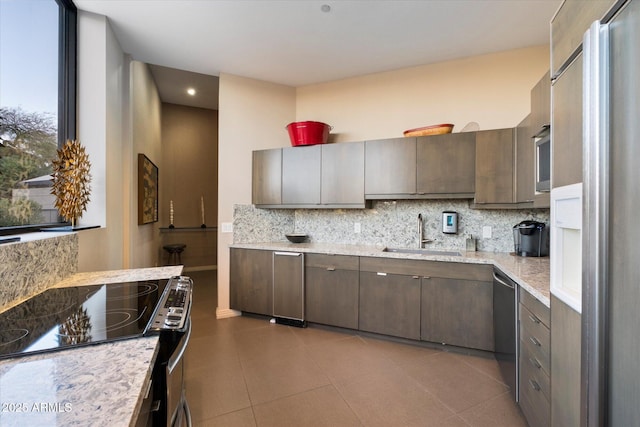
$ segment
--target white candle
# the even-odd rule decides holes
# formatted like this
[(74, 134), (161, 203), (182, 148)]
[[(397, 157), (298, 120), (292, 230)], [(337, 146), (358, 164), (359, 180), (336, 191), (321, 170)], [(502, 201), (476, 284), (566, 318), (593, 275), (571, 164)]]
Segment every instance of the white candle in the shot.
[(205, 213), (204, 200), (202, 195), (201, 197), (201, 210), (202, 220), (202, 224), (205, 224)]
[(174, 220), (174, 211), (173, 202), (171, 199), (170, 204), (170, 224), (173, 224)]

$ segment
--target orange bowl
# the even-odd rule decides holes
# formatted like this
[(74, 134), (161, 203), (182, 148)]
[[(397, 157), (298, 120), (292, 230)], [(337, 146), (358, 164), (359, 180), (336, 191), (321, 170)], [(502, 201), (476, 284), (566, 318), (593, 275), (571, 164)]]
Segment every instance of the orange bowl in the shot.
[(411, 137), (424, 136), (437, 135), (451, 133), (454, 126), (453, 124), (437, 124), (439, 125), (434, 125), (423, 127), (407, 130), (403, 133), (405, 137)]

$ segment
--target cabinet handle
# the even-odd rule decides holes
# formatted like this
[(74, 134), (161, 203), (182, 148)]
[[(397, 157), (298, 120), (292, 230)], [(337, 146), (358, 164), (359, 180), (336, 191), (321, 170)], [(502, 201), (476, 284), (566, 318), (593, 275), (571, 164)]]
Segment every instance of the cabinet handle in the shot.
[(302, 254), (303, 253), (287, 252), (274, 252), (274, 255), (283, 256), (301, 256)]
[(429, 276), (422, 276), (424, 277), (422, 278), (427, 280), (432, 278)]
[(536, 368), (539, 369), (541, 369), (541, 364), (534, 358), (529, 358), (530, 363)]
[(414, 279), (420, 279), (420, 276), (415, 275), (411, 277)]
[(536, 391), (540, 391), (541, 388), (540, 387), (538, 383), (534, 380), (530, 379), (529, 382), (530, 386)]
[(535, 345), (539, 347), (541, 347), (541, 343), (534, 337), (530, 337), (529, 340)]
[(379, 276), (387, 276), (387, 273), (381, 272), (380, 272), (375, 273)]
[(335, 271), (335, 267), (327, 267), (326, 270), (329, 271)]
[(530, 314), (529, 317), (529, 319), (533, 322), (537, 324), (540, 324), (541, 323), (540, 319), (539, 319), (535, 316)]

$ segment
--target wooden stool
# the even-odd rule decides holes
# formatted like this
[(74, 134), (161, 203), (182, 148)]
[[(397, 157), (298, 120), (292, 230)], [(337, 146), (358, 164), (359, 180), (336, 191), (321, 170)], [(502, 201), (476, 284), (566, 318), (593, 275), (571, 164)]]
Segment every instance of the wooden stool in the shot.
[[(168, 257), (167, 264), (169, 265), (177, 265), (182, 264), (181, 259), (181, 254), (184, 250), (186, 248), (186, 244), (181, 243), (172, 244), (164, 245), (163, 248), (168, 253)], [(177, 260), (176, 264), (171, 263), (172, 259), (174, 262)]]

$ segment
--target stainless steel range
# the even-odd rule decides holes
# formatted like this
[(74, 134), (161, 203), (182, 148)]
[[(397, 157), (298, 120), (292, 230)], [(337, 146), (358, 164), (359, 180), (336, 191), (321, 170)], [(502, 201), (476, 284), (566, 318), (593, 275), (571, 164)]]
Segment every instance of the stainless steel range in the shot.
[(190, 425), (190, 417), (184, 393), (183, 372), (183, 358), (190, 336), (190, 313), (193, 283), (188, 276), (176, 276), (168, 279), (118, 283), (50, 289), (0, 314), (0, 359), (5, 359), (157, 334), (160, 342), (157, 360), (153, 370), (152, 385), (145, 402), (148, 408), (148, 417), (140, 425), (169, 426)]

